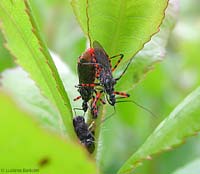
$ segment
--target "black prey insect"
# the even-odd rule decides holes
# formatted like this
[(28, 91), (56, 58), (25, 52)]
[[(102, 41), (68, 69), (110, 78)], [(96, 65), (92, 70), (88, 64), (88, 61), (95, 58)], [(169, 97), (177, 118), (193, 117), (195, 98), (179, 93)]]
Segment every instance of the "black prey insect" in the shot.
[(95, 144), (94, 131), (90, 130), (89, 127), (85, 121), (84, 117), (80, 116), (77, 116), (73, 118), (73, 123), (74, 129), (78, 138), (79, 138), (80, 142), (85, 146), (88, 151), (88, 152), (93, 153), (95, 149)]

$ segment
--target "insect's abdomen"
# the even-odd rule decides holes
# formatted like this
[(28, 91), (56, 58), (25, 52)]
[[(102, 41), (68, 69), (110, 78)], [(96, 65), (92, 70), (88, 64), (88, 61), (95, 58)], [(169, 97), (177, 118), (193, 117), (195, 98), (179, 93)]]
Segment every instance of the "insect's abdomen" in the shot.
[[(93, 63), (92, 65), (92, 58), (93, 59), (91, 54), (87, 51), (79, 58), (77, 70), (78, 70), (79, 81), (80, 85), (81, 83), (88, 84), (94, 83), (95, 77), (95, 67)], [(91, 63), (91, 64), (83, 64), (85, 63)]]

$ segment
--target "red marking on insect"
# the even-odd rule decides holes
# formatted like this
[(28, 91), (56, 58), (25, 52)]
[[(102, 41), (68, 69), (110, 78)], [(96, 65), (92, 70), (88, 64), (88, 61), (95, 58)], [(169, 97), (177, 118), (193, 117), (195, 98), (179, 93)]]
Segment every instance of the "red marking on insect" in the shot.
[(88, 48), (87, 51), (88, 52), (92, 55), (94, 55), (94, 48)]
[(97, 103), (99, 100), (102, 104), (106, 104), (107, 103), (103, 100), (101, 98), (103, 91), (99, 91), (101, 92), (95, 92), (96, 94), (95, 98), (93, 95), (93, 99), (91, 103), (91, 113), (93, 117), (93, 119), (97, 118), (98, 114), (98, 108)]

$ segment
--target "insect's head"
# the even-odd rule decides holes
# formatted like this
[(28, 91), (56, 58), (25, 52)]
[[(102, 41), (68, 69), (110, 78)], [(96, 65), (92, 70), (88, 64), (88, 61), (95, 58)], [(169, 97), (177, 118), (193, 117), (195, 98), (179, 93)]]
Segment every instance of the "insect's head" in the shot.
[(115, 94), (113, 92), (110, 96), (109, 94), (109, 101), (110, 99), (109, 103), (113, 106), (115, 105), (116, 101)]
[(73, 123), (74, 127), (76, 127), (81, 124), (84, 124), (85, 122), (85, 121), (84, 117), (80, 116), (77, 116), (73, 118)]
[(109, 75), (105, 80), (104, 86), (105, 88), (106, 93), (109, 95), (110, 101), (111, 103), (109, 104), (114, 105), (115, 104), (115, 100), (114, 87), (115, 83), (116, 85), (116, 80), (114, 78), (110, 78)]

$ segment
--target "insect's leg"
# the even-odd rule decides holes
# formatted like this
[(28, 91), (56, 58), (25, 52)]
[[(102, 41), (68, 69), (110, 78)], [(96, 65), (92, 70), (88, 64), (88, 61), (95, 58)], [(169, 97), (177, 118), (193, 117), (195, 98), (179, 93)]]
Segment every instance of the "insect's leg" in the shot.
[[(100, 98), (100, 97), (103, 92), (103, 90), (101, 90), (98, 95), (99, 95), (99, 99), (102, 104), (106, 104), (106, 101)], [(97, 93), (96, 92), (96, 94), (97, 94)]]
[(94, 119), (89, 125), (88, 128), (88, 130), (92, 132), (93, 130), (94, 132), (95, 124)]
[(109, 59), (111, 59), (116, 57), (120, 57), (116, 64), (115, 65), (112, 69), (112, 72), (117, 68), (119, 64), (122, 60), (124, 56), (123, 54), (119, 54), (119, 55), (114, 56)]
[(79, 84), (75, 87), (91, 87), (100, 86), (100, 83), (93, 83), (89, 84)]
[(96, 93), (96, 97), (93, 96), (93, 100), (91, 106), (91, 110), (93, 117), (93, 118), (97, 118), (98, 114), (98, 109), (97, 104), (98, 100), (100, 100), (101, 95), (103, 91), (98, 92), (100, 93)]
[(102, 104), (106, 104), (106, 102), (102, 99), (100, 97), (100, 101)]
[(134, 58), (131, 58), (126, 66), (124, 70), (118, 78), (115, 78), (116, 81), (120, 80), (123, 75), (124, 75), (127, 70), (133, 59)]
[(108, 58), (111, 59), (118, 57), (123, 57), (125, 55), (121, 54), (116, 54), (118, 55), (115, 55), (111, 57)]
[(93, 101), (91, 107), (91, 108), (95, 108), (97, 103), (101, 96), (101, 92), (100, 92), (96, 94), (96, 97), (93, 96)]
[(123, 92), (117, 92), (115, 91), (114, 93), (115, 95), (119, 95), (123, 98), (127, 98), (131, 95), (130, 94)]
[(80, 96), (77, 97), (72, 100), (75, 101), (76, 101), (80, 99), (82, 97)]
[(92, 102), (91, 105), (91, 113), (94, 119), (95, 118), (97, 117), (98, 110), (96, 104), (97, 102), (96, 97), (93, 96)]

